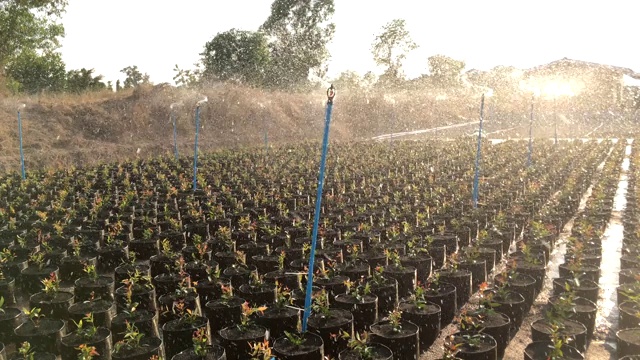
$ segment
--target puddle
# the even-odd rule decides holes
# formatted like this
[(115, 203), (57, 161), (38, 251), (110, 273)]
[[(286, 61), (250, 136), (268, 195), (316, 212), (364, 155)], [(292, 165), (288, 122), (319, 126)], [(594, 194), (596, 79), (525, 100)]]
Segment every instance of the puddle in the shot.
[(596, 182), (600, 172), (613, 151), (616, 141), (612, 141), (612, 145), (607, 154), (603, 162), (601, 162), (597, 168), (597, 172), (592, 180), (592, 184), (587, 189), (582, 196), (577, 212), (565, 225), (559, 237), (555, 248), (550, 255), (550, 260), (547, 266), (547, 273), (543, 289), (535, 300), (533, 305), (523, 321), (522, 326), (512, 339), (507, 348), (505, 354), (504, 359), (520, 359), (525, 348), (531, 341), (531, 333), (530, 324), (537, 319), (542, 316), (542, 312), (547, 305), (549, 297), (552, 293), (553, 285), (553, 279), (559, 277), (559, 266), (564, 263), (564, 256), (566, 252), (566, 239), (571, 235), (571, 231), (576, 217), (584, 210), (586, 204), (592, 193), (593, 186)]
[(601, 276), (599, 280), (600, 294), (597, 305), (598, 309), (596, 320), (596, 327), (594, 338), (601, 340), (605, 340), (608, 346), (615, 348), (615, 332), (618, 326), (618, 318), (617, 297), (616, 288), (619, 283), (619, 277), (621, 252), (623, 235), (622, 213), (626, 206), (626, 198), (628, 183), (628, 178), (627, 173), (629, 168), (632, 140), (627, 140), (627, 144), (623, 161), (621, 165), (622, 169), (618, 186), (614, 199), (611, 218), (604, 232), (602, 243), (602, 249)]

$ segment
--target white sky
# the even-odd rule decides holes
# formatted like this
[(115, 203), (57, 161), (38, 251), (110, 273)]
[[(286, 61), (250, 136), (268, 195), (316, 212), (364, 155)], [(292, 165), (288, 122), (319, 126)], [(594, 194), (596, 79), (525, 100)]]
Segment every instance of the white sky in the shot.
[[(364, 73), (375, 68), (370, 51), (371, 43), (383, 25), (395, 18), (404, 18), (413, 38), (421, 46), (405, 61), (406, 74), (414, 77), (427, 71), (427, 57), (439, 53), (467, 62), (467, 68), (488, 69), (498, 65), (512, 65), (525, 69), (565, 57), (639, 69), (637, 16), (640, 12), (640, 1), (632, 0), (585, 1), (560, 0), (335, 0), (336, 35), (329, 48), (332, 55), (328, 75), (335, 75), (347, 69)], [(172, 82), (174, 64), (190, 69), (199, 60), (204, 44), (218, 33), (233, 28), (255, 31), (268, 16), (272, 0), (70, 0), (63, 21), (67, 33), (61, 51), (68, 69), (93, 68), (107, 80), (124, 79), (119, 70), (130, 65), (137, 65), (141, 71), (149, 73), (153, 82)]]

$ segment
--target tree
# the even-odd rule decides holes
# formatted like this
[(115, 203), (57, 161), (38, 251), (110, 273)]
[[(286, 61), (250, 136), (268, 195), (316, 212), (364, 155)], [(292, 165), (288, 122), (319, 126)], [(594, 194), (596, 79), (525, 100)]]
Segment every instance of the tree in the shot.
[(139, 71), (137, 66), (128, 66), (120, 71), (126, 75), (126, 77), (123, 84), (125, 89), (127, 88), (136, 87), (142, 84), (150, 82), (148, 73), (143, 74)]
[(213, 78), (225, 81), (233, 81), (253, 85), (263, 85), (264, 83), (270, 56), (267, 40), (264, 33), (232, 29), (225, 32), (219, 33), (210, 41), (205, 44), (205, 51), (201, 54), (204, 67), (204, 77)]
[(334, 13), (334, 0), (275, 0), (271, 7), (271, 13), (261, 28), (270, 39), (271, 64), (268, 76), (270, 85), (287, 88), (308, 84), (309, 73), (313, 72), (319, 77), (323, 77), (326, 70), (323, 66), (330, 55), (326, 47), (335, 32), (335, 25), (329, 21)]
[(372, 52), (374, 60), (378, 65), (386, 68), (381, 78), (381, 82), (394, 82), (403, 77), (402, 70), (402, 62), (411, 51), (415, 50), (418, 46), (412, 39), (409, 32), (405, 27), (405, 20), (399, 19), (395, 19), (383, 26), (381, 34), (377, 36), (372, 45)]
[(49, 54), (60, 46), (59, 38), (64, 36), (64, 27), (58, 22), (67, 4), (67, 0), (0, 0), (0, 69), (2, 69), (15, 59), (24, 51), (41, 51), (41, 54)]
[(185, 69), (180, 69), (178, 65), (176, 64), (173, 70), (176, 74), (173, 79), (177, 87), (192, 87), (198, 84), (202, 76), (202, 72), (200, 68), (196, 68), (195, 70)]
[(79, 70), (71, 70), (67, 72), (66, 89), (70, 92), (74, 92), (78, 93), (89, 90), (99, 90), (104, 89), (108, 86), (103, 82), (102, 83), (103, 76), (99, 75), (94, 77), (93, 75), (94, 69), (88, 69), (83, 68)]
[(65, 65), (61, 58), (60, 54), (56, 52), (47, 52), (40, 54), (31, 50), (24, 50), (14, 59), (9, 64), (6, 68), (6, 73), (13, 82), (13, 92), (19, 92), (36, 93), (40, 91), (60, 91), (64, 90), (66, 77)]
[(336, 79), (332, 80), (332, 84), (339, 90), (356, 90), (362, 88), (363, 84), (363, 80), (361, 76), (357, 73), (353, 71), (343, 71)]
[(465, 62), (453, 59), (444, 55), (435, 55), (428, 58), (428, 64), (430, 73), (434, 84), (441, 87), (452, 87), (460, 85), (460, 76), (462, 71), (465, 67)]

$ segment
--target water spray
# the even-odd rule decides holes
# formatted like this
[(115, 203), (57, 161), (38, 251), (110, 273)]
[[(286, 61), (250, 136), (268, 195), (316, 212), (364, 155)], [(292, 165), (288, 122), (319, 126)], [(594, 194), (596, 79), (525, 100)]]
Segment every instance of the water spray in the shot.
[(479, 192), (479, 166), (481, 154), (482, 134), (482, 130), (484, 113), (485, 95), (483, 94), (481, 98), (480, 115), (479, 125), (477, 146), (477, 150), (475, 162), (475, 171), (473, 185), (473, 190), (472, 194), (473, 198), (473, 209), (477, 208)]
[(198, 143), (200, 123), (200, 109), (202, 105), (209, 101), (205, 95), (203, 98), (196, 103), (195, 120), (195, 131), (194, 154), (193, 177), (193, 191), (195, 192), (197, 188), (197, 169)]
[(176, 161), (178, 160), (179, 156), (178, 148), (177, 143), (177, 126), (176, 122), (177, 120), (176, 116), (176, 112), (173, 110), (179, 106), (183, 106), (182, 105), (181, 101), (176, 103), (172, 103), (170, 106), (171, 113), (170, 117), (173, 127), (174, 149), (174, 153)]
[(24, 104), (19, 105), (17, 112), (18, 127), (19, 133), (19, 148), (21, 163), (21, 176), (24, 181), (26, 178), (26, 174), (24, 157), (23, 146), (23, 136), (22, 129), (21, 110), (25, 108), (26, 108), (26, 104), (22, 103)]
[(557, 108), (556, 99), (554, 96), (553, 100), (554, 104), (554, 144), (557, 148), (558, 142), (557, 121)]
[(306, 332), (307, 328), (307, 322), (310, 315), (313, 286), (313, 279), (316, 244), (317, 244), (318, 231), (321, 208), (321, 203), (324, 183), (326, 159), (327, 156), (330, 126), (333, 104), (333, 100), (337, 92), (332, 84), (327, 90), (327, 101), (324, 132), (322, 146), (322, 152), (319, 171), (315, 211), (309, 262), (305, 300), (305, 305), (302, 323), (302, 332)]
[(532, 95), (530, 113), (529, 134), (528, 156), (527, 161), (527, 167), (531, 167), (532, 157), (532, 145), (533, 147), (532, 140), (532, 127), (533, 121), (534, 103), (534, 99)]

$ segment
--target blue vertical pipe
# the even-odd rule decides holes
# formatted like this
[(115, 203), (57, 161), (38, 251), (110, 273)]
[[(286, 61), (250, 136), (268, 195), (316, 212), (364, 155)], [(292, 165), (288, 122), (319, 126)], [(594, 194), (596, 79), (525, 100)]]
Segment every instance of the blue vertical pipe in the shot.
[(268, 123), (264, 113), (262, 113), (264, 126), (264, 138), (265, 152), (268, 152)]
[(194, 155), (193, 174), (193, 191), (195, 192), (197, 188), (197, 165), (198, 147), (198, 143), (200, 123), (200, 107), (199, 104), (196, 108), (195, 119), (196, 126), (195, 133)]
[(21, 115), (21, 111), (18, 111), (17, 114), (18, 121), (19, 135), (19, 148), (21, 163), (21, 175), (23, 180), (27, 179), (26, 178), (25, 161), (24, 162), (23, 142), (22, 124)]
[(533, 101), (533, 97), (531, 102), (530, 117), (529, 138), (528, 154), (527, 163), (527, 167), (531, 167), (532, 157), (532, 132), (533, 114), (534, 106)]
[(481, 155), (482, 133), (484, 110), (485, 97), (483, 93), (481, 99), (480, 116), (478, 136), (477, 146), (477, 150), (475, 162), (475, 170), (473, 186), (473, 208), (477, 208), (479, 192), (479, 164)]
[(306, 333), (307, 327), (307, 321), (311, 311), (312, 289), (316, 246), (317, 242), (318, 230), (321, 208), (321, 203), (324, 183), (325, 171), (325, 167), (328, 148), (329, 134), (333, 102), (335, 91), (333, 84), (327, 91), (328, 98), (326, 111), (324, 133), (322, 145), (322, 152), (319, 172), (314, 220), (310, 253), (307, 281), (304, 314), (302, 324), (302, 331)]
[(174, 147), (174, 153), (176, 161), (179, 159), (179, 154), (177, 144), (177, 129), (175, 113), (171, 113), (173, 127)]

